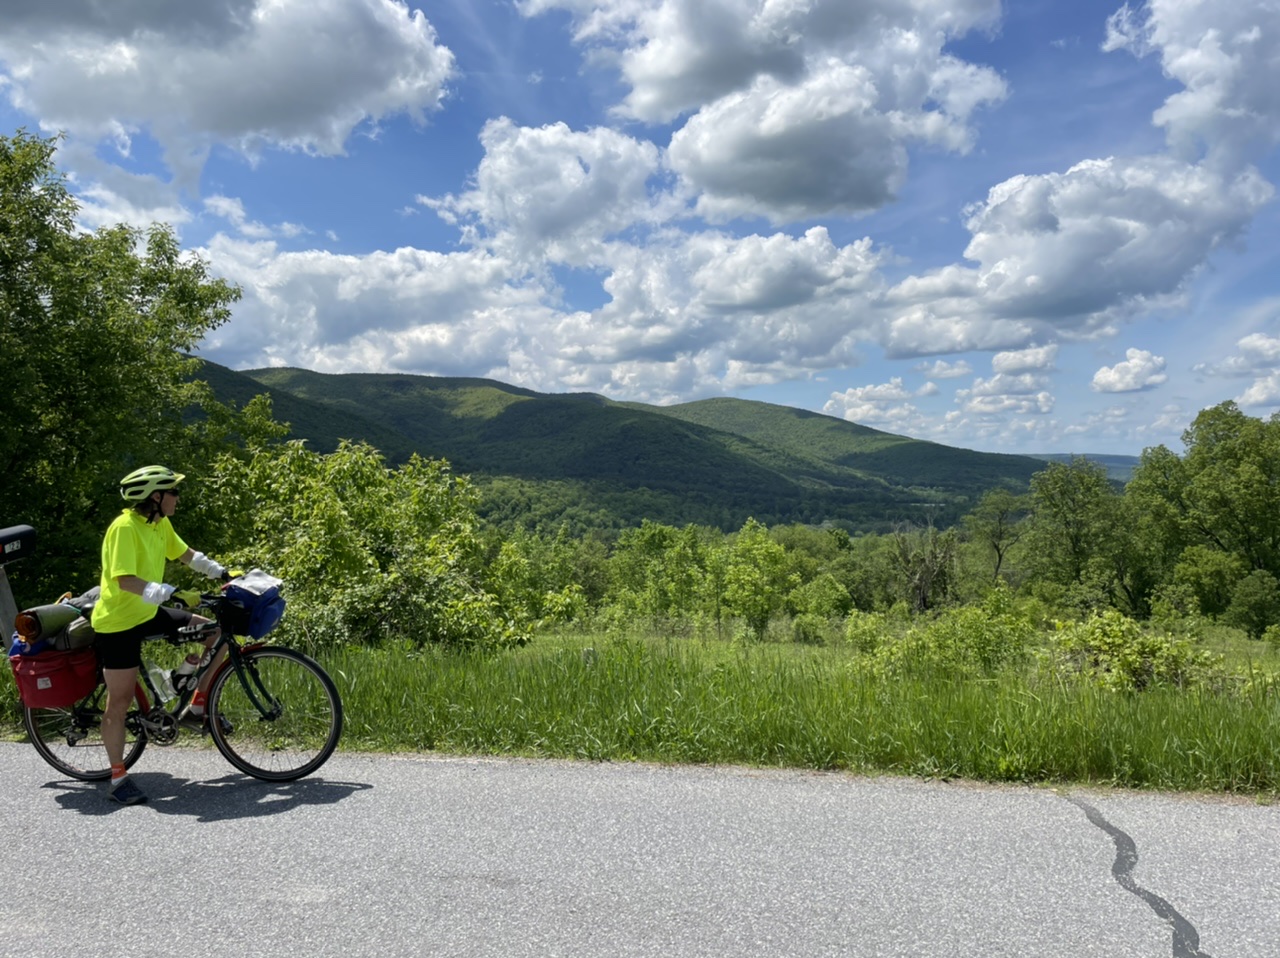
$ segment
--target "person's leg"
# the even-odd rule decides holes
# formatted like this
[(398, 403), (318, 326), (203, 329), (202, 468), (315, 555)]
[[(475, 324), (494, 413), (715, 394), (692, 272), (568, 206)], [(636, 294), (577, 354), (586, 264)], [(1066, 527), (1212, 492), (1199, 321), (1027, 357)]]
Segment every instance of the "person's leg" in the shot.
[(100, 728), (103, 744), (111, 765), (111, 778), (108, 789), (107, 796), (124, 805), (131, 805), (146, 802), (146, 795), (129, 777), (123, 762), (127, 715), (130, 703), (134, 701), (138, 672), (137, 666), (125, 669), (103, 669), (103, 675), (107, 690), (107, 700)]
[(138, 675), (138, 667), (125, 668), (103, 668), (103, 675), (107, 690), (107, 701), (101, 723), (101, 735), (108, 758), (114, 768), (122, 766), (126, 733), (125, 721), (130, 704), (134, 699)]
[[(221, 660), (226, 658), (227, 653), (224, 649), (218, 660), (212, 663), (212, 667), (206, 670), (197, 687), (200, 702), (203, 702), (213, 678), (217, 670), (217, 665)], [(206, 637), (204, 648), (206, 653), (211, 650), (221, 635), (220, 629), (215, 629)], [(192, 615), (192, 624), (201, 624), (210, 620), (202, 617)]]
[(111, 765), (111, 779), (107, 795), (123, 804), (133, 804), (146, 801), (146, 797), (129, 778), (123, 763), (125, 742), (127, 736), (126, 721), (130, 703), (134, 701), (141, 662), (141, 647), (145, 627), (138, 627), (121, 633), (99, 634), (98, 649), (107, 696), (100, 728), (104, 747)]
[[(203, 673), (190, 702), (180, 718), (180, 722), (186, 727), (205, 731), (207, 693), (220, 664), (228, 655), (225, 649)], [(204, 647), (206, 653), (211, 650), (221, 635), (220, 629), (215, 629), (206, 636)], [(201, 624), (212, 621), (201, 616), (193, 615), (190, 620), (194, 624)], [(224, 732), (231, 733), (231, 724), (223, 720), (221, 724)]]

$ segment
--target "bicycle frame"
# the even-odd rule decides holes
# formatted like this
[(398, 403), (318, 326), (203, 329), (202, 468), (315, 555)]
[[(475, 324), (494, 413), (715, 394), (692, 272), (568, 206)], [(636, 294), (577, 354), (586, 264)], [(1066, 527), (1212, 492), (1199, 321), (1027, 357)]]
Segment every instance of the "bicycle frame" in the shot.
[[(190, 676), (171, 709), (163, 709), (162, 697), (146, 669), (140, 669), (136, 691), (142, 710), (139, 720), (148, 733), (163, 733), (164, 729), (149, 720), (151, 715), (158, 707), (166, 716), (176, 719), (190, 702), (207, 672), (214, 668), (212, 679), (225, 668), (233, 668), (251, 703), (261, 714), (263, 720), (270, 721), (280, 716), (283, 706), (264, 686), (255, 668), (245, 663), (242, 654), (267, 644), (263, 642), (241, 643), (218, 614), (217, 606), (223, 600), (220, 595), (206, 594), (197, 608), (212, 612), (220, 627), (221, 634), (214, 644), (202, 653), (200, 665)], [(178, 639), (173, 644), (188, 644), (184, 639)], [(220, 654), (225, 650), (227, 659), (220, 661)], [(200, 641), (192, 637), (191, 642)]]

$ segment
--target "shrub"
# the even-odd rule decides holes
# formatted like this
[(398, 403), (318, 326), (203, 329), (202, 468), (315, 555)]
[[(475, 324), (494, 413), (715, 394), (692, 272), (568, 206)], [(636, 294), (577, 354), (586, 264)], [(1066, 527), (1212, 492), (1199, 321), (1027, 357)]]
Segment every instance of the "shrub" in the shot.
[(1190, 642), (1144, 628), (1138, 623), (1112, 609), (1083, 621), (1060, 627), (1055, 636), (1055, 645), (1062, 662), (1072, 671), (1113, 690), (1142, 690), (1159, 685), (1187, 686), (1199, 683), (1221, 672), (1219, 657), (1194, 649)]
[(931, 620), (916, 624), (899, 640), (882, 645), (876, 652), (877, 666), (881, 672), (896, 674), (921, 674), (937, 671), (966, 676), (990, 676), (1023, 660), (1029, 645), (1036, 633), (1034, 627), (1026, 617), (1015, 612), (1007, 592), (999, 588), (993, 592), (982, 606), (968, 606), (948, 611)]
[(829, 630), (829, 621), (826, 617), (812, 613), (801, 613), (792, 619), (792, 640), (798, 643), (818, 645), (824, 644)]
[(1262, 638), (1268, 645), (1280, 652), (1280, 625), (1272, 624), (1267, 627), (1263, 633)]
[(852, 610), (846, 618), (843, 637), (845, 641), (854, 646), (859, 652), (868, 653), (874, 652), (884, 639), (886, 628), (885, 616), (881, 613), (867, 612)]
[(261, 566), (284, 580), (291, 606), (281, 629), (309, 648), (346, 643), (377, 644), (389, 638), (462, 647), (499, 647), (525, 643), (529, 632), (524, 609), (486, 590), (484, 559), (470, 482), (452, 475), (446, 462), (416, 457), (396, 469), (387, 468), (381, 455), (369, 445), (344, 443), (333, 454), (321, 455), (306, 449), (300, 441), (256, 451), (247, 460), (227, 455), (217, 460), (209, 478), (223, 514), (234, 518), (227, 533), (237, 545), (224, 558), (243, 567)]

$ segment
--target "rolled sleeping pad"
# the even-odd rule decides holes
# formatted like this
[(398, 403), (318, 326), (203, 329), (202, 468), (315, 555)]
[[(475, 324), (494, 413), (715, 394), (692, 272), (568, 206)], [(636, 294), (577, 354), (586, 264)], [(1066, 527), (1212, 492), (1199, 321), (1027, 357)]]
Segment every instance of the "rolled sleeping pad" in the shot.
[(16, 630), (25, 642), (32, 643), (45, 639), (49, 639), (65, 631), (80, 615), (79, 610), (63, 601), (29, 608), (19, 613), (15, 623)]

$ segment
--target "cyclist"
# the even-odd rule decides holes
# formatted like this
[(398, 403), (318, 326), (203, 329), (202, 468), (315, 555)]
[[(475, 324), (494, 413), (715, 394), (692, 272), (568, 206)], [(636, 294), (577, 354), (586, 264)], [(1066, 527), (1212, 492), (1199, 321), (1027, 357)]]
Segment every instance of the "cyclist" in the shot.
[[(171, 522), (180, 497), (179, 484), (185, 476), (158, 464), (132, 471), (120, 481), (120, 495), (130, 504), (109, 526), (102, 542), (100, 596), (93, 609), (91, 623), (96, 633), (108, 697), (101, 725), (102, 742), (112, 767), (107, 796), (125, 805), (146, 802), (146, 796), (129, 777), (123, 762), (126, 714), (134, 696), (143, 639), (166, 635), (177, 639), (179, 627), (210, 620), (166, 605), (176, 588), (162, 582), (166, 560), (176, 560), (211, 578), (220, 580), (227, 573), (223, 566), (188, 546), (178, 535)], [(208, 669), (183, 718), (185, 724), (204, 725), (205, 695), (214, 670)], [(206, 649), (212, 647), (220, 633), (215, 629), (206, 639)]]

